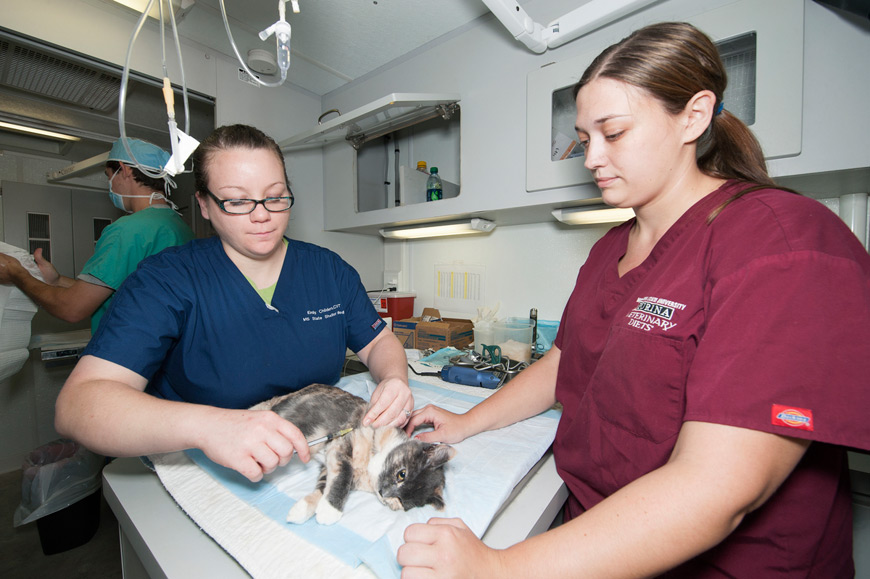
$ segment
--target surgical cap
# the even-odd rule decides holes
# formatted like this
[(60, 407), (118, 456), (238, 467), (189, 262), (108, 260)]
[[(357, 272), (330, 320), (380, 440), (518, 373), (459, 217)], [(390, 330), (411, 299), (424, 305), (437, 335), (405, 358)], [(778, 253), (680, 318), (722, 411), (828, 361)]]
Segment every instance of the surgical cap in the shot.
[(134, 156), (135, 160), (131, 159), (121, 139), (115, 141), (109, 154), (107, 161), (121, 161), (135, 166), (136, 163), (150, 170), (160, 171), (164, 168), (170, 157), (168, 153), (155, 145), (136, 139), (127, 138), (127, 143)]

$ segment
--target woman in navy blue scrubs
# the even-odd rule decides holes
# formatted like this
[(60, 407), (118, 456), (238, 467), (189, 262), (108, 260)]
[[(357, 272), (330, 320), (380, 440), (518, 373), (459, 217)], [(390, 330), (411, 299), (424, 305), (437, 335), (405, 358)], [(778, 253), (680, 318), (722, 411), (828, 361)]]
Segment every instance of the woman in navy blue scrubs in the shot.
[(237, 125), (218, 128), (194, 153), (197, 199), (203, 217), (211, 222), (218, 236), (195, 241), (145, 260), (120, 289), (104, 319), (57, 399), (57, 430), (93, 450), (110, 456), (135, 456), (197, 447), (218, 464), (235, 469), (253, 481), (289, 461), (294, 451), (305, 461), (310, 457), (305, 439), (296, 427), (271, 412), (245, 410), (256, 403), (316, 383), (337, 383), (348, 348), (356, 352), (379, 382), (365, 420), (376, 425), (404, 425), (414, 402), (408, 384), (404, 350), (374, 309), (355, 270), (330, 250), (284, 237), (294, 199), (286, 177), (283, 155), (274, 140), (251, 126)]

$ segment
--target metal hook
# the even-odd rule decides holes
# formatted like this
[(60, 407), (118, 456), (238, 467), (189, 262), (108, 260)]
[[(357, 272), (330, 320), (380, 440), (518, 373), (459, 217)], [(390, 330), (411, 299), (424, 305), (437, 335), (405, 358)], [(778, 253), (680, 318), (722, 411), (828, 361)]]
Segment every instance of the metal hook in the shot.
[(340, 111), (336, 108), (335, 108), (328, 110), (323, 113), (319, 116), (317, 121), (319, 126), (320, 125), (322, 124), (322, 119), (327, 115), (331, 113), (335, 113), (339, 115), (340, 116), (341, 115)]

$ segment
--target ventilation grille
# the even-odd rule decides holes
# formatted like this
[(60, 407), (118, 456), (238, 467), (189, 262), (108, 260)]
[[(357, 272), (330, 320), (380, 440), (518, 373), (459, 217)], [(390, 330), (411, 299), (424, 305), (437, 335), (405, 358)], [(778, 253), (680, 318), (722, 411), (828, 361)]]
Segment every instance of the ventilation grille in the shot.
[(27, 212), (28, 232), (28, 238), (29, 250), (31, 254), (38, 248), (43, 249), (43, 256), (46, 260), (51, 261), (50, 214), (31, 213)]
[(119, 97), (121, 81), (120, 77), (47, 53), (4, 40), (0, 42), (0, 84), (39, 94), (51, 98), (102, 112), (107, 112), (117, 107)]
[(102, 234), (103, 230), (112, 223), (112, 219), (100, 218), (96, 218), (96, 216), (93, 220), (93, 236), (94, 246), (96, 244)]

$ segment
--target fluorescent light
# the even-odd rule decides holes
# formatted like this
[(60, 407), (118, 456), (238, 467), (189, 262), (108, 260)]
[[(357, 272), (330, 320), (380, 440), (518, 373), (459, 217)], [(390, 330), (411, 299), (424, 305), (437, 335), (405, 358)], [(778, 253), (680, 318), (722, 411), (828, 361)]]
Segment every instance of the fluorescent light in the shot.
[(411, 239), (446, 236), (476, 234), (490, 232), (496, 227), (495, 222), (479, 218), (472, 218), (467, 220), (445, 222), (390, 228), (380, 229), (380, 235), (385, 238)]
[(17, 124), (0, 121), (0, 129), (4, 129), (18, 132), (67, 141), (80, 141), (79, 137), (64, 134), (52, 131)]
[(632, 208), (616, 208), (603, 204), (592, 205), (558, 209), (552, 211), (552, 215), (560, 222), (571, 225), (581, 225), (611, 223), (621, 223), (635, 216)]

